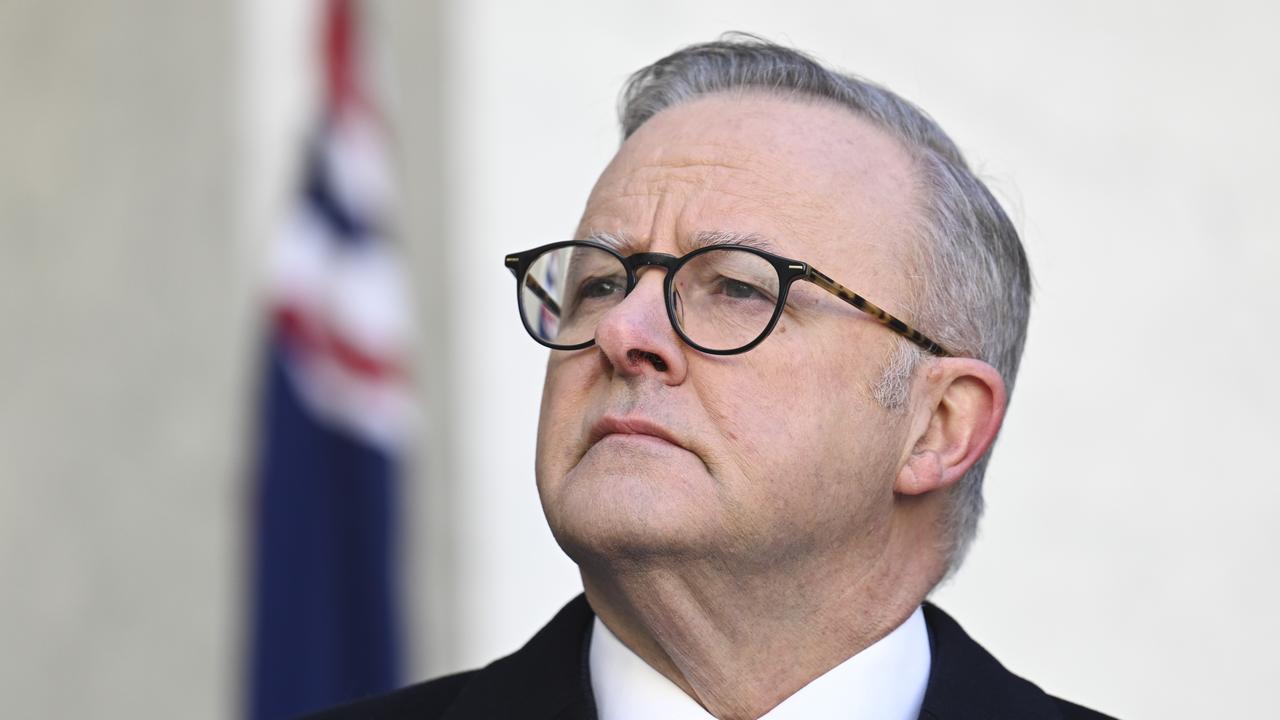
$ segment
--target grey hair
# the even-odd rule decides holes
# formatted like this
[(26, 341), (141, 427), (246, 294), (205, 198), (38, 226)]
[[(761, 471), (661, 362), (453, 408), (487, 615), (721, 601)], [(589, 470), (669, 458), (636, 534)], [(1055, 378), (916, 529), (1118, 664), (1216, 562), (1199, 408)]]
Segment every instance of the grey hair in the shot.
[[(988, 188), (972, 171), (955, 143), (924, 111), (889, 90), (857, 77), (831, 71), (804, 53), (746, 34), (729, 32), (718, 41), (690, 46), (634, 73), (623, 88), (619, 109), (624, 141), (656, 113), (697, 97), (715, 93), (754, 90), (790, 97), (825, 100), (849, 109), (898, 140), (913, 158), (923, 206), (920, 210), (917, 288), (912, 318), (914, 325), (955, 354), (981, 359), (997, 369), (1011, 394), (1026, 336), (1031, 292), (1031, 273), (1016, 229)], [(988, 450), (954, 487), (940, 541), (949, 576), (960, 566), (976, 533), (983, 506), (982, 484), (989, 457)], [(879, 403), (892, 410), (904, 406), (916, 370), (924, 359), (923, 353), (905, 341), (888, 362), (872, 394)]]

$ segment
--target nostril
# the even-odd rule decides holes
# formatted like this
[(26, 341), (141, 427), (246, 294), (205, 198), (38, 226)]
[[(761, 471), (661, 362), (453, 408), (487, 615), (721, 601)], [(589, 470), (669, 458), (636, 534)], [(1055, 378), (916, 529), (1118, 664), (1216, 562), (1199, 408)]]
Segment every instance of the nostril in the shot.
[(657, 354), (650, 352), (633, 349), (628, 352), (628, 358), (629, 362), (634, 363), (648, 362), (652, 364), (655, 369), (660, 372), (665, 372), (667, 369), (667, 363)]

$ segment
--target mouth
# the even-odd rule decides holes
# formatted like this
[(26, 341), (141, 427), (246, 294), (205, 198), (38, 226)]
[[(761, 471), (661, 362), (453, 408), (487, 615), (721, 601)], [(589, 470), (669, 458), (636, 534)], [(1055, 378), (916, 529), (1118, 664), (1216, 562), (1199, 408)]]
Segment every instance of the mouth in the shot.
[(686, 450), (685, 445), (670, 431), (661, 425), (643, 417), (606, 415), (592, 425), (588, 438), (588, 448), (608, 437), (617, 436), (638, 440), (658, 440)]

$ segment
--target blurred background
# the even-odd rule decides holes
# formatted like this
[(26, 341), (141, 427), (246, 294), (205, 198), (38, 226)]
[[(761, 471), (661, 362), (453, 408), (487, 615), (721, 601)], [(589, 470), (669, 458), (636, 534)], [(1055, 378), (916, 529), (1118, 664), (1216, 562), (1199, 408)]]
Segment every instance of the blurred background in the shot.
[[(1021, 379), (987, 481), (988, 515), (965, 569), (934, 598), (1009, 667), (1055, 693), (1129, 719), (1251, 716), (1266, 706), (1276, 666), (1280, 482), (1275, 458), (1280, 382), (1276, 369), (1280, 92), (1279, 5), (1261, 2), (837, 2), (833, 0), (674, 2), (440, 0), (436, 2), (365, 1), (363, 41), (369, 92), (381, 109), (390, 188), (378, 208), (406, 279), (406, 314), (394, 341), (412, 410), (383, 445), (400, 480), (386, 485), (400, 554), (391, 557), (404, 682), (475, 666), (516, 649), (581, 587), (544, 524), (532, 479), (534, 435), (545, 354), (519, 327), (503, 253), (570, 237), (591, 184), (618, 144), (614, 101), (627, 74), (682, 46), (740, 29), (803, 48), (830, 64), (882, 82), (930, 111), (966, 151), (1021, 227), (1036, 277), (1036, 298)], [(279, 279), (273, 259), (295, 216), (327, 93), (319, 56), (324, 3), (305, 0), (211, 3), (188, 0), (0, 1), (0, 716), (237, 718), (247, 714), (260, 535), (256, 508), (270, 404), (269, 347), (279, 328)]]

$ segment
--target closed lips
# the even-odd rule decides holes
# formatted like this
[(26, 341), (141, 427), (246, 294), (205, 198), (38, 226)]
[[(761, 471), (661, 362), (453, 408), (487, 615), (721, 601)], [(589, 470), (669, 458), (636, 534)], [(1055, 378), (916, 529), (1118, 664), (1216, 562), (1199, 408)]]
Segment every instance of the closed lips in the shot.
[(683, 447), (682, 443), (670, 432), (658, 424), (643, 418), (628, 418), (606, 417), (594, 423), (589, 436), (589, 445), (593, 445), (600, 440), (609, 435), (619, 434), (624, 435), (643, 435), (655, 437), (677, 446)]

